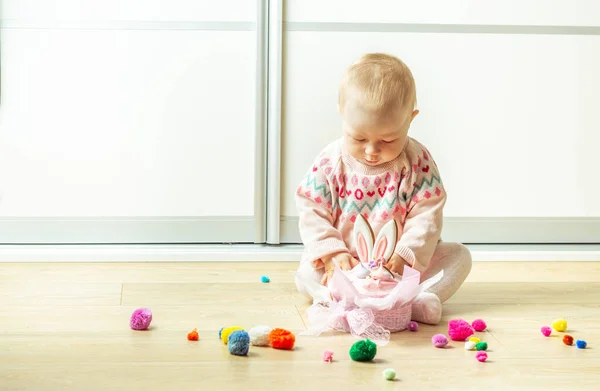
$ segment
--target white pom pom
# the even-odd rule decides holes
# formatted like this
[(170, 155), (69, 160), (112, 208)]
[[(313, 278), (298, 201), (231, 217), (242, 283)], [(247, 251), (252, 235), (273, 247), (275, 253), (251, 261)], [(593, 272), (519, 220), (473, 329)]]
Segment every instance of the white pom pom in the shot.
[(476, 347), (476, 343), (472, 341), (468, 341), (466, 342), (465, 343), (465, 347), (464, 345), (465, 350), (474, 350)]
[(257, 346), (269, 346), (270, 342), (269, 339), (269, 335), (272, 329), (271, 327), (264, 325), (259, 325), (261, 326), (256, 326), (249, 330), (248, 333), (250, 337), (250, 341), (252, 345)]

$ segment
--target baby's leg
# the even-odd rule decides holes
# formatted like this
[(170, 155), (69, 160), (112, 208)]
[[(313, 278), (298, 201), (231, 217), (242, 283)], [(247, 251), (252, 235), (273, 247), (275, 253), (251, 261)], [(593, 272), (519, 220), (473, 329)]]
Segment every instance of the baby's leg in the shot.
[(426, 270), (422, 273), (421, 282), (427, 280), (443, 270), (444, 274), (440, 281), (431, 286), (427, 290), (416, 297), (413, 306), (413, 311), (412, 318), (417, 321), (429, 324), (438, 324), (441, 318), (442, 312), (442, 304), (450, 298), (456, 292), (466, 279), (471, 269), (472, 260), (470, 252), (464, 245), (457, 243), (453, 243), (439, 242), (432, 258)]
[(330, 297), (329, 289), (321, 284), (321, 280), (324, 274), (323, 270), (316, 270), (307, 262), (301, 262), (295, 276), (296, 289), (307, 298), (313, 301), (328, 301)]

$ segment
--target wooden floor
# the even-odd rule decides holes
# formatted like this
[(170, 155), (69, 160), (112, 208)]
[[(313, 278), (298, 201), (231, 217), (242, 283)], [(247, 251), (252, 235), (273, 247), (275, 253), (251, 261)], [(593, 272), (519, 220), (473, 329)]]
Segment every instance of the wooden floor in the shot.
[[(435, 327), (421, 326), (418, 332), (397, 332), (389, 345), (380, 348), (373, 363), (359, 363), (349, 360), (348, 351), (354, 339), (347, 335), (298, 337), (294, 352), (251, 347), (249, 357), (231, 356), (217, 337), (220, 327), (238, 325), (248, 328), (258, 324), (287, 328), (298, 334), (306, 328), (304, 314), (309, 303), (295, 291), (292, 275), (295, 263), (57, 264), (0, 264), (0, 390), (147, 390), (330, 390), (336, 385), (351, 390), (600, 390), (600, 263), (476, 263), (465, 285), (445, 306), (442, 324)], [(479, 336), (489, 344), (487, 363), (476, 362), (474, 351), (464, 351), (462, 343), (451, 343), (447, 349), (436, 349), (430, 344), (431, 335), (447, 332), (447, 320), (460, 317), (469, 320), (484, 318), (490, 329)], [(539, 328), (560, 317), (568, 319), (570, 335), (588, 342), (586, 350), (563, 344), (558, 334), (546, 339)], [(150, 331), (132, 331), (128, 324), (133, 309), (149, 306), (155, 315)], [(392, 383), (383, 379), (382, 370), (394, 367), (398, 379)], [(334, 351), (334, 363), (321, 363), (321, 354), (326, 348)], [(198, 329), (200, 341), (188, 342), (185, 335), (194, 328)], [(272, 278), (269, 284), (260, 283), (261, 274)]]

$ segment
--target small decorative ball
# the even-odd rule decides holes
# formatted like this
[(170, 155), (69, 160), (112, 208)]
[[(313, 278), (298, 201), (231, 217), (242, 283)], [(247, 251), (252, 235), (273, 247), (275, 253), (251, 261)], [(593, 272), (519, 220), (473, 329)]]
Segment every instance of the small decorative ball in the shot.
[(235, 326), (231, 327), (223, 328), (221, 332), (220, 333), (220, 337), (223, 343), (227, 345), (229, 337), (234, 331), (243, 330), (243, 328), (239, 326)]
[(574, 340), (572, 336), (568, 335), (564, 335), (564, 336), (562, 340), (565, 345), (569, 345), (569, 346), (573, 345)]
[(479, 351), (486, 351), (488, 349), (488, 345), (487, 342), (480, 342), (476, 344), (476, 350)]
[(194, 330), (187, 334), (187, 339), (191, 341), (198, 341), (199, 339), (199, 335), (196, 328), (194, 328)]
[(567, 328), (567, 321), (564, 319), (556, 319), (552, 324), (552, 328), (559, 332), (564, 332)]
[(248, 331), (250, 337), (250, 341), (252, 345), (257, 346), (269, 346), (270, 342), (269, 337), (270, 331), (271, 333), (272, 328), (266, 325), (260, 325), (252, 328)]
[(581, 349), (585, 349), (587, 346), (587, 345), (586, 341), (582, 340), (577, 340), (576, 343), (577, 348)]
[(328, 350), (325, 350), (322, 355), (322, 360), (325, 362), (329, 362), (330, 364), (333, 360), (333, 352)]
[(543, 326), (541, 329), (542, 334), (547, 337), (551, 336), (552, 330), (551, 328), (547, 326)]
[(269, 339), (271, 347), (277, 349), (288, 350), (292, 350), (294, 346), (295, 342), (295, 335), (290, 331), (284, 329), (278, 328), (274, 328), (269, 334)]
[(448, 343), (449, 342), (447, 337), (445, 335), (441, 334), (437, 334), (433, 336), (431, 340), (433, 345), (438, 348), (442, 348), (446, 346)]
[(264, 276), (264, 274), (261, 278), (261, 282), (265, 283), (269, 283), (270, 282), (270, 278), (268, 276)]
[(367, 362), (373, 360), (377, 352), (377, 348), (376, 344), (368, 339), (358, 341), (353, 344), (350, 349), (349, 354), (352, 360), (362, 362)]
[(396, 373), (394, 369), (390, 368), (383, 370), (383, 376), (386, 380), (390, 381), (395, 379), (396, 375)]
[(475, 343), (476, 344), (482, 341), (479, 338), (475, 337), (470, 337), (469, 340), (470, 341)]
[(233, 355), (242, 356), (246, 356), (249, 350), (250, 340), (248, 333), (243, 330), (235, 330), (229, 335), (228, 342), (228, 348), (229, 352)]
[(469, 323), (462, 319), (455, 319), (448, 322), (448, 333), (451, 339), (457, 341), (464, 341), (472, 335), (474, 334), (474, 330)]
[(408, 327), (409, 330), (414, 332), (418, 330), (418, 323), (414, 321), (410, 321), (412, 322), (409, 322)]
[(476, 346), (476, 343), (472, 341), (468, 341), (466, 342), (465, 343), (465, 347), (464, 345), (465, 350), (475, 350)]
[(478, 351), (476, 355), (476, 359), (480, 362), (485, 362), (487, 360), (488, 356), (486, 352), (484, 351)]
[(145, 330), (149, 327), (152, 320), (152, 311), (148, 308), (138, 308), (132, 313), (130, 321), (130, 327), (135, 330)]
[(487, 326), (484, 320), (480, 319), (477, 319), (472, 322), (472, 326), (475, 331), (480, 332), (486, 330)]

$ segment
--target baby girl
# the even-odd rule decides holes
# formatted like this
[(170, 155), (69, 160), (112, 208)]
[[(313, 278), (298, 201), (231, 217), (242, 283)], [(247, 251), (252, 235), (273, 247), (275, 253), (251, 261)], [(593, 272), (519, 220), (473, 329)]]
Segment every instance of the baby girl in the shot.
[[(367, 221), (376, 236), (390, 220), (395, 220), (398, 231), (398, 239), (393, 248), (393, 252), (384, 265), (392, 274), (401, 275), (406, 265), (420, 272), (422, 282), (443, 271), (443, 277), (415, 298), (412, 305), (412, 320), (429, 324), (439, 324), (442, 313), (442, 304), (458, 290), (471, 270), (471, 254), (462, 244), (442, 242), (441, 235), (446, 194), (436, 162), (426, 147), (408, 135), (410, 125), (419, 112), (416, 108), (416, 87), (411, 71), (400, 59), (389, 55), (376, 53), (365, 55), (347, 69), (339, 89), (338, 107), (342, 120), (343, 136), (326, 146), (312, 164), (296, 192), (296, 203), (299, 214), (299, 229), (305, 250), (297, 273), (326, 285), (334, 271), (334, 258), (341, 270), (352, 270), (359, 264), (356, 245), (352, 239), (353, 228), (359, 214)], [(297, 280), (299, 290), (304, 291), (302, 284)]]

